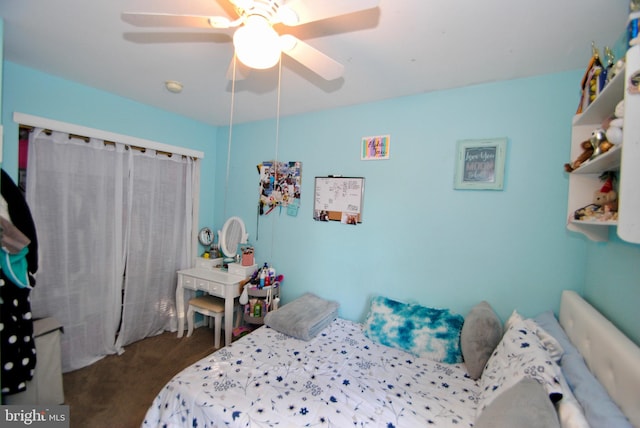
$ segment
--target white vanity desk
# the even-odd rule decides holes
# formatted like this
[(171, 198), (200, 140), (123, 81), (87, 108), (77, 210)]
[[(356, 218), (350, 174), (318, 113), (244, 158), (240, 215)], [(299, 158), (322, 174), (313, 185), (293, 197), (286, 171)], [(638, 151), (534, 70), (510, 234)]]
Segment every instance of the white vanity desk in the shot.
[(225, 346), (230, 344), (232, 340), (232, 334), (234, 315), (234, 299), (240, 295), (243, 287), (248, 278), (238, 275), (231, 274), (218, 268), (212, 267), (212, 260), (200, 259), (195, 263), (197, 267), (178, 271), (178, 276), (176, 294), (176, 302), (178, 321), (178, 339), (184, 334), (185, 315), (184, 306), (184, 289), (197, 290), (203, 291), (214, 296), (225, 298), (224, 332), (225, 330)]

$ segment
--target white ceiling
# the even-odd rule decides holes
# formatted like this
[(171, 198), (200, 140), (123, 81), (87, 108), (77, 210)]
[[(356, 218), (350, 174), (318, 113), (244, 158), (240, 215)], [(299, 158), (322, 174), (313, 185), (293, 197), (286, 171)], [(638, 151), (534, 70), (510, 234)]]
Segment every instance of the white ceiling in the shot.
[[(381, 0), (378, 8), (295, 27), (277, 27), (285, 32), (295, 35), (345, 65), (343, 78), (327, 82), (285, 56), (282, 62), (280, 115), (284, 116), (475, 84), (585, 68), (591, 53), (591, 41), (600, 47), (613, 44), (625, 28), (629, 0), (454, 0)], [(235, 17), (226, 0), (0, 0), (0, 16), (4, 21), (4, 56), (6, 60), (210, 124), (227, 125), (230, 119), (232, 85), (225, 75), (233, 53), (230, 30), (137, 28), (123, 21), (120, 14), (125, 11), (176, 12)], [(252, 71), (248, 78), (235, 84), (234, 124), (275, 117), (277, 109), (278, 67), (265, 71)], [(164, 86), (165, 80), (178, 80), (185, 86), (181, 94), (170, 93)]]

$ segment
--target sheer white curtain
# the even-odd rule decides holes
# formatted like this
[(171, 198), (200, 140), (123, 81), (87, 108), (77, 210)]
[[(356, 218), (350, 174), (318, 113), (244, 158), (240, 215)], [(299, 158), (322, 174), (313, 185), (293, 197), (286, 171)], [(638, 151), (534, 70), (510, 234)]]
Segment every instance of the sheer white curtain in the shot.
[(54, 132), (48, 135), (41, 129), (36, 129), (30, 134), (27, 175), (27, 200), (31, 209), (38, 235), (40, 259), (35, 288), (31, 293), (32, 311), (35, 317), (54, 316), (64, 325), (64, 333), (61, 337), (63, 372), (78, 369), (116, 351), (115, 339), (120, 317), (121, 286), (124, 271), (123, 244), (124, 232), (122, 218), (126, 173), (126, 153), (123, 146), (106, 146), (102, 141), (93, 139), (88, 143), (81, 139), (71, 138), (65, 133)]
[(32, 293), (32, 309), (35, 317), (54, 316), (64, 325), (64, 333), (61, 338), (63, 371), (68, 372), (88, 365), (107, 355), (121, 351), (123, 346), (145, 337), (176, 328), (175, 300), (176, 270), (189, 266), (191, 255), (194, 173), (197, 166), (190, 157), (157, 155), (153, 149), (142, 153), (117, 143), (105, 145), (102, 140), (69, 138), (68, 134), (55, 132), (48, 134), (37, 128), (30, 136), (27, 175), (27, 200), (31, 208), (38, 233), (41, 258), (36, 287)]
[(130, 195), (127, 212), (129, 236), (128, 240), (122, 327), (118, 337), (117, 345), (122, 346), (166, 330), (177, 331), (177, 317), (175, 306), (176, 271), (190, 265), (190, 240), (185, 238), (190, 236), (192, 224), (192, 175), (193, 161), (189, 157), (157, 155), (153, 149), (142, 153), (134, 151), (130, 163)]

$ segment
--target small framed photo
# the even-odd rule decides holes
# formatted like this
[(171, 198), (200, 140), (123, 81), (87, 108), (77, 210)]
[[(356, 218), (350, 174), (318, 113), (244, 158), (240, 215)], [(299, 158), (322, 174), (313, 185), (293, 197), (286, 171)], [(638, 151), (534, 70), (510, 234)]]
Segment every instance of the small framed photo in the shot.
[(505, 162), (507, 144), (507, 138), (492, 138), (494, 139), (462, 140), (457, 142), (457, 148), (456, 165), (454, 189), (480, 190), (503, 190)]
[(381, 136), (377, 136), (363, 137), (361, 141), (361, 160), (378, 160), (389, 159), (390, 149), (390, 135), (383, 135)]

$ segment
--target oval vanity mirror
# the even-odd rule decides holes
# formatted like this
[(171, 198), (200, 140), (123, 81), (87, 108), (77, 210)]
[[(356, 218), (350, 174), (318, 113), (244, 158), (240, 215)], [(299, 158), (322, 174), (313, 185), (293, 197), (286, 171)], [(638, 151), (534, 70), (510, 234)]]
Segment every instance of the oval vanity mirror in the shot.
[(219, 231), (219, 242), (221, 251), (225, 257), (225, 261), (232, 261), (236, 256), (239, 244), (243, 244), (247, 243), (248, 235), (246, 231), (245, 225), (241, 218), (237, 217), (231, 217), (225, 222), (221, 231)]

